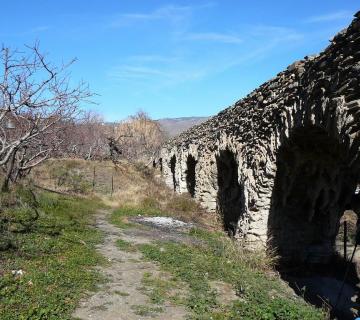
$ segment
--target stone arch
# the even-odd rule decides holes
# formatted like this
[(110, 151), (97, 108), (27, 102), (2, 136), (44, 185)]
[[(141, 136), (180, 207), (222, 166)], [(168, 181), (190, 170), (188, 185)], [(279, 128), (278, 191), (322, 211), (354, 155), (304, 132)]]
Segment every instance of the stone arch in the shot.
[(197, 162), (193, 156), (192, 155), (188, 155), (186, 163), (187, 168), (186, 169), (186, 183), (187, 189), (192, 198), (193, 197), (195, 196), (196, 176), (196, 166)]
[(176, 190), (176, 185), (177, 187), (176, 178), (176, 171), (175, 173), (176, 165), (176, 157), (177, 156), (173, 155), (170, 160), (170, 168), (172, 176), (173, 188), (175, 192)]
[(333, 256), (335, 239), (338, 231), (340, 219), (356, 188), (356, 174), (350, 165), (348, 159), (349, 151), (346, 145), (320, 127), (314, 126), (308, 126), (295, 129), (277, 152), (277, 171), (272, 194), (268, 223), (268, 233), (270, 246), (275, 249), (284, 262), (301, 263), (326, 263)]
[(238, 170), (238, 165), (235, 154), (227, 148), (226, 150), (222, 150), (216, 158), (217, 168), (217, 180), (218, 184), (217, 203), (217, 211), (220, 215), (222, 217), (224, 228), (231, 236), (235, 236), (238, 228), (239, 221), (245, 213), (245, 205), (244, 186), (239, 183)]

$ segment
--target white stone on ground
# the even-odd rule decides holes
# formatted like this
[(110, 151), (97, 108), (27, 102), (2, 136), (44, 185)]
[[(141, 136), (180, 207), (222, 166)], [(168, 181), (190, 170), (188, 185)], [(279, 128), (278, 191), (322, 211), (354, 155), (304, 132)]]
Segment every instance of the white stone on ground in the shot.
[(139, 220), (163, 227), (169, 227), (178, 228), (188, 226), (192, 225), (191, 224), (169, 217), (144, 217)]

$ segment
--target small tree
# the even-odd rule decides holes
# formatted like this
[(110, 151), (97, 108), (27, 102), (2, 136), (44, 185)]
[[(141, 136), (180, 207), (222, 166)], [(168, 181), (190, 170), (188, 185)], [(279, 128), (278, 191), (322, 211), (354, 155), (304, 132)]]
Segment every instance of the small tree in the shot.
[(75, 121), (68, 121), (63, 123), (61, 132), (59, 134), (64, 141), (60, 146), (56, 153), (56, 157), (63, 157), (82, 158), (86, 160), (102, 160), (109, 157), (109, 153), (107, 139), (110, 130), (103, 120), (101, 116), (93, 112), (85, 112), (80, 118)]
[(139, 111), (133, 116), (117, 125), (115, 129), (116, 145), (121, 151), (122, 156), (129, 160), (136, 161), (147, 161), (152, 160), (165, 139), (165, 135), (159, 123), (151, 119), (145, 112)]
[(25, 46), (24, 53), (3, 46), (0, 53), (0, 165), (5, 175), (2, 190), (8, 190), (10, 182), (24, 176), (34, 167), (50, 156), (52, 151), (62, 142), (56, 132), (61, 128), (61, 124), (77, 116), (80, 111), (80, 103), (86, 100), (92, 95), (83, 81), (74, 87), (70, 86), (69, 75), (66, 70), (75, 60), (57, 67), (48, 62), (45, 55), (39, 51), (39, 47), (36, 43), (34, 46)]

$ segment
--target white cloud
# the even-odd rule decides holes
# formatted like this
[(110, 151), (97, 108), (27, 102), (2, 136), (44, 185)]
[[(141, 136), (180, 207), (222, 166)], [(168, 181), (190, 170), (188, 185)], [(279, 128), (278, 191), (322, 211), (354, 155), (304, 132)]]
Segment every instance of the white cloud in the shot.
[(274, 26), (268, 25), (258, 25), (252, 27), (249, 32), (249, 36), (264, 38), (265, 41), (274, 40), (278, 42), (295, 40), (299, 40), (304, 38), (303, 34), (293, 29), (285, 27)]
[(0, 36), (7, 37), (13, 37), (30, 36), (37, 35), (40, 33), (42, 33), (47, 31), (52, 28), (49, 26), (35, 26), (37, 27), (30, 28), (26, 30), (15, 32), (17, 31), (6, 33), (0, 33)]
[(174, 23), (182, 22), (190, 18), (190, 17), (195, 10), (203, 9), (208, 8), (215, 6), (215, 3), (211, 2), (201, 4), (184, 6), (178, 5), (168, 5), (160, 7), (150, 12), (144, 12), (124, 13), (119, 15), (114, 19), (110, 23), (109, 27), (115, 28), (134, 23), (151, 21), (160, 20), (165, 20)]
[(149, 13), (130, 13), (121, 15), (121, 17), (126, 19), (133, 20), (147, 20), (168, 19), (173, 20), (177, 19), (182, 18), (186, 15), (191, 11), (191, 7), (187, 6), (178, 6), (171, 5), (167, 6), (161, 7)]
[(306, 23), (310, 23), (327, 22), (335, 21), (340, 20), (348, 19), (352, 17), (352, 13), (349, 11), (341, 10), (343, 11), (339, 11), (325, 14), (321, 15), (312, 16), (305, 20)]
[(167, 5), (169, 6), (164, 6), (147, 13), (137, 13), (139, 12), (131, 13), (126, 13), (118, 15), (110, 24), (109, 27), (115, 28), (134, 23), (143, 22), (153, 21), (158, 20), (166, 20), (170, 22), (178, 22), (183, 20), (187, 18), (192, 12), (193, 8), (189, 6), (185, 6)]
[(35, 27), (29, 30), (28, 32), (31, 33), (36, 33), (48, 31), (50, 28), (50, 26), (38, 26), (36, 27)]
[(189, 33), (184, 35), (182, 39), (186, 40), (205, 41), (216, 42), (232, 44), (238, 44), (244, 41), (241, 38), (236, 35), (229, 34), (223, 33), (209, 32), (205, 32), (207, 33)]
[(162, 70), (150, 67), (137, 66), (133, 65), (122, 65), (115, 68), (109, 72), (109, 76), (119, 79), (145, 79), (150, 78), (156, 76), (167, 77), (167, 74), (163, 71)]
[(173, 63), (177, 61), (178, 61), (179, 57), (173, 56), (152, 55), (134, 55), (127, 58), (129, 59), (129, 60), (134, 62), (141, 63)]
[(116, 80), (125, 81), (136, 81), (153, 85), (158, 85), (162, 86), (167, 85), (172, 85), (180, 83), (184, 81), (194, 80), (202, 78), (204, 76), (204, 72), (199, 68), (193, 68), (193, 66), (188, 66), (181, 68), (177, 66), (173, 67), (167, 65), (160, 67), (154, 67), (131, 65), (122, 65), (112, 69), (108, 72), (108, 76)]
[[(219, 32), (215, 30), (204, 32), (196, 31), (195, 17), (193, 13), (195, 6), (168, 6), (159, 8), (148, 13), (132, 13), (122, 15), (122, 19), (134, 23), (141, 21), (151, 21), (163, 19), (170, 24), (168, 29), (160, 30), (158, 36), (170, 45), (167, 50), (165, 46), (165, 52), (142, 52), (138, 55), (124, 56), (121, 63), (110, 68), (106, 74), (112, 78), (113, 82), (127, 85), (140, 91), (156, 90), (160, 91), (164, 88), (171, 87), (188, 82), (196, 81), (214, 76), (232, 68), (247, 64), (251, 61), (258, 61), (265, 58), (269, 53), (282, 45), (293, 45), (304, 39), (304, 35), (296, 30), (287, 27), (267, 25), (238, 25), (236, 29), (225, 32)], [(207, 43), (212, 43), (217, 50), (208, 50)], [(185, 19), (178, 24), (172, 22), (180, 19)], [(231, 51), (226, 45), (233, 45)]]

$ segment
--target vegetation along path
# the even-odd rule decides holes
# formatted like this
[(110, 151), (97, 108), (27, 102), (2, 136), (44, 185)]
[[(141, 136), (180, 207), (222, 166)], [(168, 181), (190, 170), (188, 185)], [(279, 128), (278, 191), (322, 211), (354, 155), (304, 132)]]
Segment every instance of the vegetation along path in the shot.
[(191, 223), (185, 223), (173, 218), (155, 216), (157, 212), (150, 210), (148, 216), (144, 216), (144, 208), (122, 207), (111, 214), (104, 210), (98, 212), (96, 225), (105, 235), (104, 241), (98, 246), (98, 250), (108, 261), (107, 265), (100, 266), (99, 271), (109, 280), (100, 285), (98, 291), (83, 299), (74, 313), (74, 318), (85, 319), (208, 319), (316, 319), (326, 318), (323, 311), (315, 309), (296, 297), (274, 276), (265, 270), (261, 272), (255, 268), (261, 268), (260, 256), (246, 254), (238, 251), (239, 247), (220, 233), (212, 232), (197, 228)]
[(152, 240), (144, 232), (142, 235), (138, 233), (128, 234), (121, 229), (108, 222), (108, 211), (102, 211), (98, 214), (96, 226), (106, 234), (104, 242), (98, 246), (98, 250), (109, 262), (107, 265), (100, 267), (100, 271), (108, 278), (109, 282), (102, 285), (99, 291), (88, 299), (82, 301), (74, 316), (83, 319), (102, 319), (115, 320), (126, 319), (131, 320), (150, 316), (155, 319), (183, 319), (186, 313), (185, 308), (171, 303), (162, 304), (161, 306), (151, 303), (151, 299), (146, 294), (144, 284), (147, 277), (161, 275), (160, 269), (151, 262), (143, 261), (142, 254), (136, 250), (134, 244), (141, 244), (148, 243)]
[[(0, 220), (1, 233), (0, 242), (0, 320), (21, 319), (35, 320), (46, 319), (60, 320), (84, 319), (115, 320), (150, 319), (233, 320), (241, 319), (254, 320), (328, 319), (326, 310), (313, 307), (297, 296), (280, 278), (274, 269), (274, 258), (266, 253), (246, 250), (239, 241), (234, 241), (226, 236), (221, 226), (188, 195), (178, 195), (166, 187), (152, 169), (122, 163), (115, 169), (107, 164), (72, 160), (47, 162), (34, 174), (36, 185), (44, 187), (32, 190), (27, 187), (19, 187), (1, 195), (2, 210)], [(95, 165), (103, 167), (101, 181), (97, 180), (94, 189), (92, 170)], [(104, 173), (115, 184), (114, 193), (110, 196), (104, 182)]]

